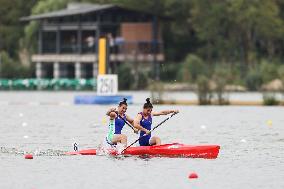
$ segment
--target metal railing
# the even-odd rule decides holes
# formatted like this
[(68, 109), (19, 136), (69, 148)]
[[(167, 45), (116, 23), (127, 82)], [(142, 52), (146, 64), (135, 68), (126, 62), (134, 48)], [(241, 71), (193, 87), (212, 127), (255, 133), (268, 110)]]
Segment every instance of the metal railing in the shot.
[[(134, 42), (126, 42), (110, 45), (109, 44), (109, 48), (110, 54), (130, 54), (137, 55), (139, 54), (144, 55), (157, 53), (158, 54), (162, 54), (163, 52), (163, 43), (161, 42), (156, 43), (152, 42), (142, 41), (136, 41)], [(71, 54), (75, 54), (79, 53), (79, 45), (77, 44), (61, 44), (60, 47), (60, 53), (66, 54), (67, 53)], [(81, 46), (81, 53), (84, 54), (96, 53), (96, 43), (92, 46), (88, 46), (87, 44), (83, 43)], [(54, 44), (50, 43), (45, 43), (43, 46), (42, 51), (43, 49), (43, 54), (56, 53), (56, 49)]]

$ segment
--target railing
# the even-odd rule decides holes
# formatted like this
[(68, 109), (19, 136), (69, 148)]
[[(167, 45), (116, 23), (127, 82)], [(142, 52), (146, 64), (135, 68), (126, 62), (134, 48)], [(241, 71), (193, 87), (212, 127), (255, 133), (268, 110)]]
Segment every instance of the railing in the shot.
[[(158, 54), (163, 54), (163, 43), (159, 42), (155, 44), (155, 43), (151, 42), (140, 41), (136, 42), (126, 42), (109, 45), (109, 48), (110, 54), (120, 54), (143, 55), (154, 54), (155, 52)], [(67, 54), (65, 53), (76, 54), (79, 52), (79, 46), (76, 44), (61, 44), (60, 47), (60, 53)], [(82, 54), (91, 54), (96, 52), (96, 44), (92, 46), (88, 46), (86, 43), (82, 44), (81, 49)], [(45, 54), (56, 53), (56, 49), (54, 44), (50, 43), (47, 43), (43, 45), (43, 54)]]
[(97, 83), (96, 79), (95, 78), (87, 79), (70, 79), (66, 78), (54, 79), (39, 79), (31, 78), (29, 79), (0, 79), (0, 91), (3, 90), (34, 90), (39, 88), (42, 90), (92, 90), (96, 89)]
[(45, 54), (56, 53), (56, 44), (51, 42), (45, 42), (43, 46), (42, 47), (42, 52)]
[(119, 44), (115, 44), (114, 46), (110, 46), (110, 52), (116, 54), (116, 53), (121, 54), (146, 54), (163, 53), (163, 43), (159, 42), (155, 44), (154, 42), (139, 41), (137, 42), (127, 42)]

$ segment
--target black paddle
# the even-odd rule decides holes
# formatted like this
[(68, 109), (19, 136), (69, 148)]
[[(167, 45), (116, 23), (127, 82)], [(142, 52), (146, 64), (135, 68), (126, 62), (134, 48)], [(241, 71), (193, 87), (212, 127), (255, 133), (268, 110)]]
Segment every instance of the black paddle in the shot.
[(126, 120), (118, 114), (118, 115), (130, 128), (137, 134), (139, 133), (136, 133), (136, 131), (133, 126), (129, 123), (128, 122), (127, 120)]
[(154, 127), (152, 128), (148, 134), (144, 134), (144, 135), (140, 137), (124, 149), (121, 153), (121, 154), (125, 152), (124, 151), (133, 145), (137, 142), (142, 138), (146, 136), (156, 129), (161, 125), (172, 117), (178, 113), (174, 113), (172, 114), (164, 120)]

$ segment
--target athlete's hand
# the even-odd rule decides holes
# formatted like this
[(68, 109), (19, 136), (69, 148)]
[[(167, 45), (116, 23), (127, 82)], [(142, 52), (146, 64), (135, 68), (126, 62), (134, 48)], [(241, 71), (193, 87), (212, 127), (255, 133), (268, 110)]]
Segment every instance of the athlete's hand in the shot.
[[(116, 108), (111, 108), (107, 111), (106, 115), (109, 116), (113, 117), (114, 119), (115, 115), (116, 114), (113, 114), (116, 112)], [(111, 112), (115, 112), (113, 113)], [(112, 116), (110, 115), (112, 114)]]
[(149, 135), (150, 133), (150, 131), (146, 129), (145, 129), (144, 133), (145, 131), (145, 135)]
[(139, 130), (135, 128), (134, 129), (134, 133), (137, 134), (138, 134)]
[(173, 110), (173, 113), (179, 113), (179, 110)]

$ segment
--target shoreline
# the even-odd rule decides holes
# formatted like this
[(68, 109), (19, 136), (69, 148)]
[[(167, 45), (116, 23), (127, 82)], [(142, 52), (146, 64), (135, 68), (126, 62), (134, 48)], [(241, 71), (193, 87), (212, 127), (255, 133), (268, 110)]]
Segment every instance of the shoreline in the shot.
[(233, 100), (226, 102), (228, 103), (220, 104), (216, 101), (212, 101), (211, 104), (200, 105), (198, 102), (198, 100), (163, 100), (154, 104), (169, 105), (188, 105), (205, 106), (215, 105), (222, 106), (284, 106), (284, 101), (279, 101), (279, 104), (271, 105), (265, 105), (263, 101), (249, 101)]
[[(96, 91), (0, 91), (0, 104), (59, 104), (73, 104), (75, 95), (96, 95)], [(225, 102), (230, 102), (225, 104), (221, 106), (269, 106), (264, 104), (263, 95), (261, 92), (234, 92), (232, 93), (227, 93), (225, 98)], [(162, 94), (159, 98), (160, 99), (157, 104), (180, 105), (199, 105), (198, 100), (197, 94), (191, 91), (178, 91), (180, 92), (167, 91)], [(148, 97), (153, 98), (151, 91), (146, 90), (142, 91), (119, 91), (117, 95), (133, 95), (133, 104), (143, 104)], [(281, 104), (273, 106), (284, 106), (284, 97), (282, 93), (276, 93), (275, 96), (276, 100)], [(211, 105), (219, 105), (215, 97), (214, 99), (211, 100)], [(41, 96), (43, 99), (39, 100)]]

